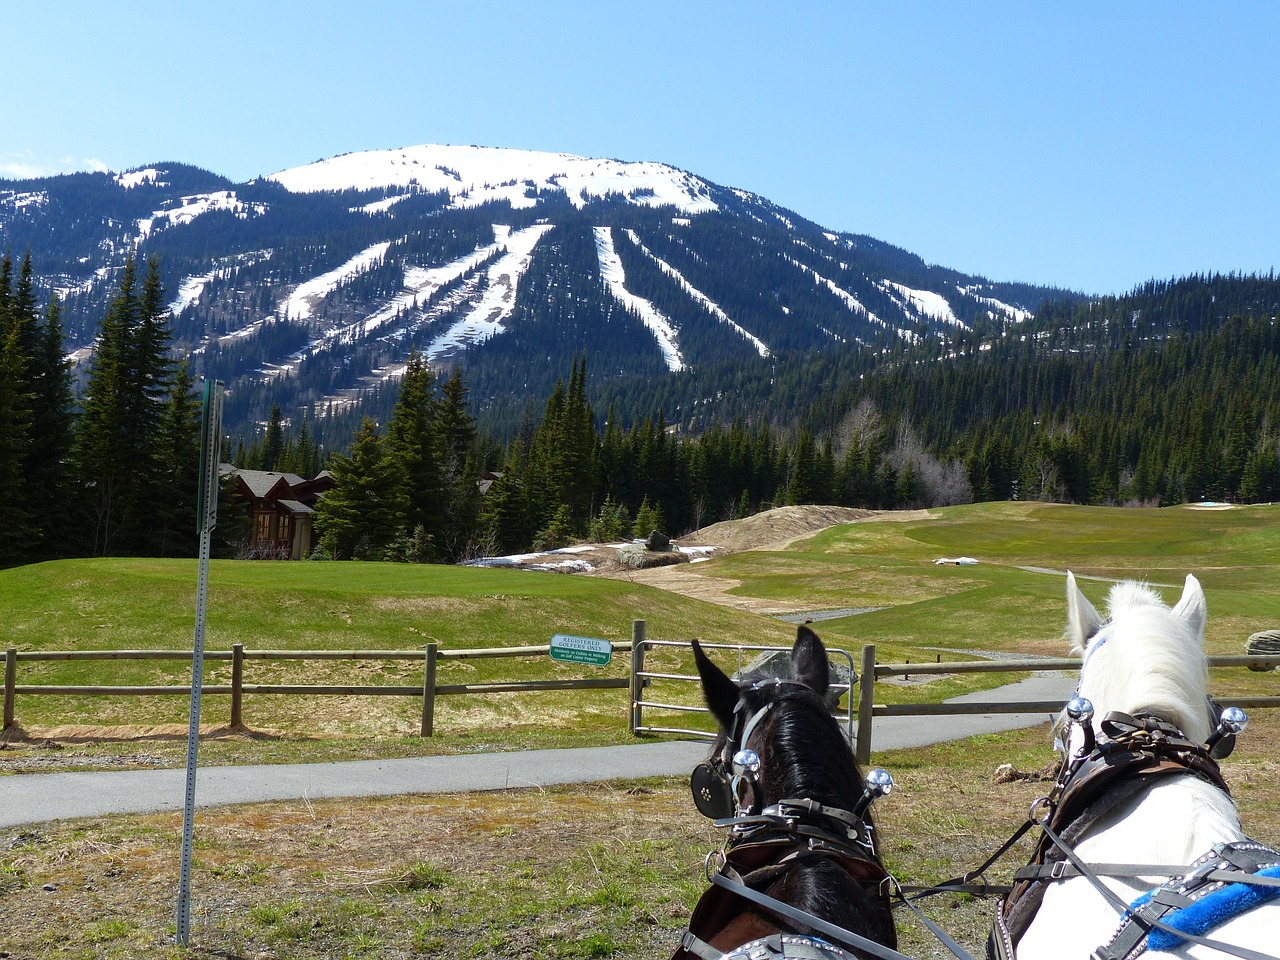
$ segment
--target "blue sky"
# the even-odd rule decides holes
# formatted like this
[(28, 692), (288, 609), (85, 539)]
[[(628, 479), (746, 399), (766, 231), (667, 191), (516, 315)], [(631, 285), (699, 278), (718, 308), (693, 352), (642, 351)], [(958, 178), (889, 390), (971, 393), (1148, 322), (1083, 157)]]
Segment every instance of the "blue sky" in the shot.
[(344, 152), (427, 143), (478, 144), (671, 163), (718, 183), (752, 190), (829, 228), (869, 234), (943, 265), (997, 279), (1056, 284), (1094, 293), (1124, 292), (1142, 281), (1204, 271), (1267, 271), (1280, 264), (1280, 3), (1042, 3), (676, 2), (426, 0), (154, 2), (59, 0), (0, 7), (6, 41), (0, 64), (0, 178), (182, 160), (240, 181)]

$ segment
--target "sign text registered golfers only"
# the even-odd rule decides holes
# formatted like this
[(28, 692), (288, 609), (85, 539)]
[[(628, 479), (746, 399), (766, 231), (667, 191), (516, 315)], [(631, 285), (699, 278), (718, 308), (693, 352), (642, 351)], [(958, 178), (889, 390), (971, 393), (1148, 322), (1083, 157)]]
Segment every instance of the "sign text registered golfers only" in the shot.
[(551, 638), (549, 652), (552, 659), (560, 661), (604, 666), (610, 663), (612, 656), (612, 643), (607, 640), (557, 634)]

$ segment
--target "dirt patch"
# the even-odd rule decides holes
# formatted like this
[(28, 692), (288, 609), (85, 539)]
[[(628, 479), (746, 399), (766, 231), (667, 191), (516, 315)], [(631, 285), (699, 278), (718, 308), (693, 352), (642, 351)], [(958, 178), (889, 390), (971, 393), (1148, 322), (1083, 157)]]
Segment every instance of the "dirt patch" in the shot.
[(868, 520), (905, 522), (927, 519), (932, 515), (927, 510), (883, 511), (820, 505), (778, 507), (738, 520), (724, 521), (707, 526), (680, 540), (681, 545), (715, 545), (721, 553), (758, 549), (783, 549), (798, 539), (832, 526)]
[[(681, 548), (708, 547), (710, 557), (748, 550), (782, 550), (799, 539), (832, 526), (869, 520), (905, 522), (927, 519), (932, 515), (926, 510), (902, 511), (878, 511), (834, 506), (807, 505), (779, 507), (739, 520), (722, 521), (700, 529), (678, 541)], [(742, 581), (705, 574), (696, 563), (631, 571), (614, 564), (601, 563), (595, 575), (632, 581), (720, 605), (753, 613), (773, 616), (807, 611), (813, 604), (801, 600), (789, 601), (735, 595), (731, 591), (741, 586)]]

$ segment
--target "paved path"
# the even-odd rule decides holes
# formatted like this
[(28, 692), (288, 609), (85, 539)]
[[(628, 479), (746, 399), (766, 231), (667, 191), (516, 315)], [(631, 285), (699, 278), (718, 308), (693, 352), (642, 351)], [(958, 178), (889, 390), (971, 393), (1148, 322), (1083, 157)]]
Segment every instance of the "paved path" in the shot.
[[(196, 805), (203, 807), (252, 802), (487, 790), (686, 774), (707, 754), (707, 744), (701, 741), (666, 741), (617, 746), (313, 764), (207, 767), (197, 770)], [(71, 818), (180, 810), (184, 807), (186, 770), (178, 769), (11, 775), (0, 777), (0, 829)], [(873, 750), (878, 751), (960, 739), (973, 735), (1036, 725), (1050, 718), (1047, 713), (962, 716), (881, 718), (874, 723)], [(1067, 700), (1074, 681), (1065, 675), (1038, 675), (1022, 682), (961, 697), (954, 700), (995, 701)]]

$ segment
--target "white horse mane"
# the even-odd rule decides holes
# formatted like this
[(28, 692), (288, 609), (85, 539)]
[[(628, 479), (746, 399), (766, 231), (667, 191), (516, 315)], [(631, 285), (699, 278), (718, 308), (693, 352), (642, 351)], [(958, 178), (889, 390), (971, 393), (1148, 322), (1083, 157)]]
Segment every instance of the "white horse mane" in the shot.
[(1203, 648), (1205, 600), (1198, 580), (1188, 575), (1183, 597), (1173, 609), (1167, 606), (1155, 590), (1143, 582), (1125, 581), (1113, 585), (1108, 598), (1106, 621), (1101, 618), (1079, 591), (1069, 573), (1069, 624), (1067, 634), (1074, 652), (1084, 654), (1079, 693), (1094, 702), (1096, 723), (1112, 710), (1131, 714), (1146, 712), (1173, 723), (1193, 742), (1204, 742), (1211, 732), (1206, 700), (1209, 674)]

